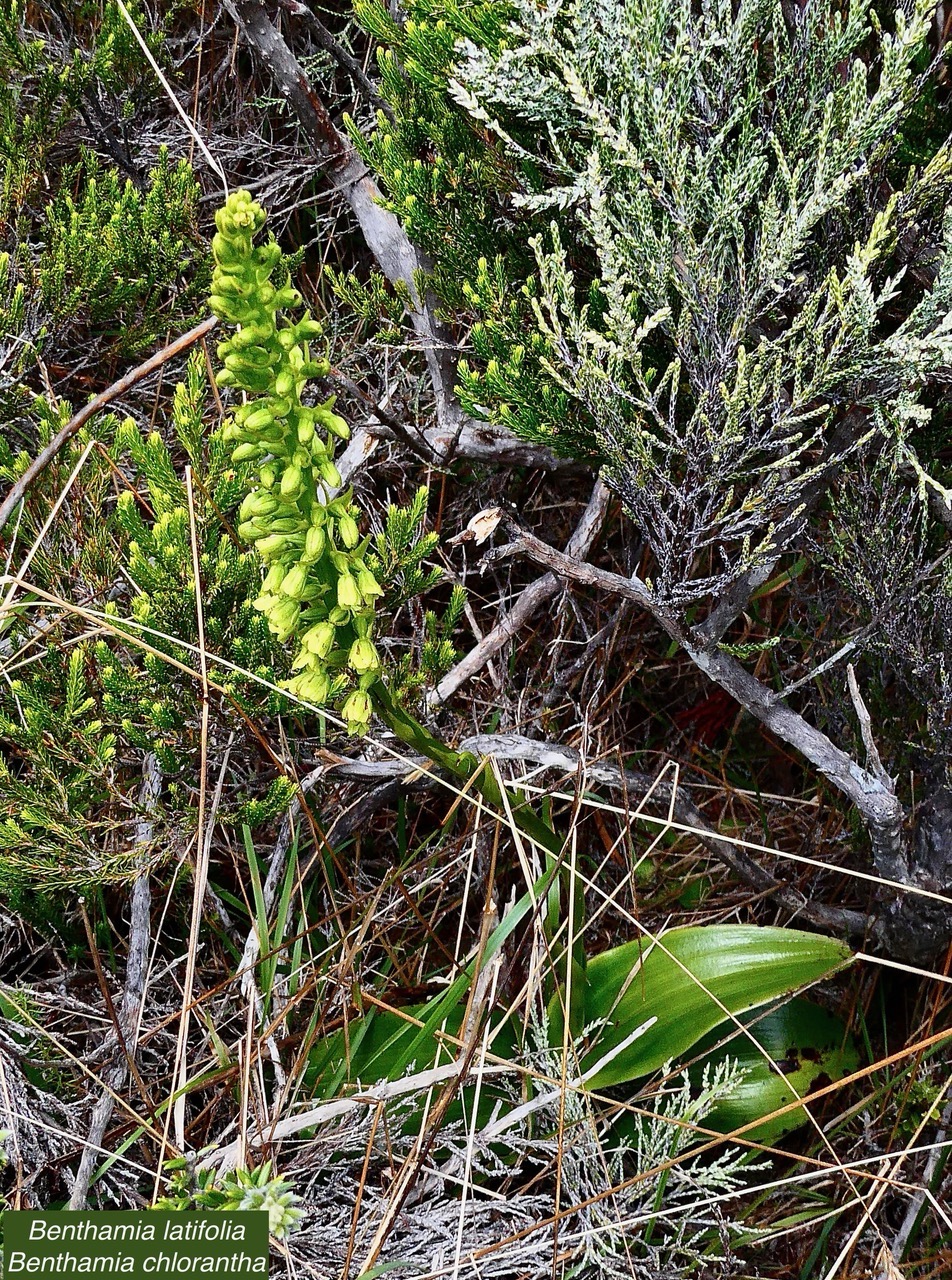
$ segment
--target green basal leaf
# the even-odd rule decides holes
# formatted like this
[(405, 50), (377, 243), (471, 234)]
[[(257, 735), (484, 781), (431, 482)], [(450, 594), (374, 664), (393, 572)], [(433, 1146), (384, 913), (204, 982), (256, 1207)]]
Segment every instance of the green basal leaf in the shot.
[(695, 1047), (699, 1051), (711, 1050), (691, 1072), (699, 1080), (706, 1064), (721, 1061), (728, 1055), (747, 1072), (730, 1095), (722, 1099), (705, 1119), (705, 1126), (729, 1133), (762, 1116), (764, 1123), (744, 1134), (745, 1138), (769, 1144), (808, 1121), (804, 1107), (770, 1119), (771, 1114), (826, 1084), (837, 1081), (857, 1069), (860, 1057), (843, 1021), (802, 997), (760, 1016), (742, 1018), (756, 1044), (739, 1028), (726, 1045), (722, 1042), (730, 1030), (723, 1026)]
[[(588, 961), (585, 1021), (592, 1028), (588, 1051), (582, 1055), (578, 1070), (588, 1087), (598, 1090), (636, 1080), (681, 1057), (704, 1036), (730, 1017), (756, 1008), (829, 975), (851, 962), (850, 948), (838, 941), (790, 929), (749, 926), (722, 925), (679, 928), (663, 933), (656, 942), (636, 941), (604, 952)], [(554, 1043), (560, 1043), (564, 1024), (559, 994), (550, 1002), (549, 1013)], [(650, 1023), (636, 1039), (636, 1031)]]

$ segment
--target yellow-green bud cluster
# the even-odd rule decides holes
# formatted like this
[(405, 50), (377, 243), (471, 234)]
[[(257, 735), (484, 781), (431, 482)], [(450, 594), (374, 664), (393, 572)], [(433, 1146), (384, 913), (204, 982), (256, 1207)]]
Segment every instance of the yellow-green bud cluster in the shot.
[(246, 497), (241, 507), (238, 534), (255, 545), (268, 569), (256, 605), (281, 643), (297, 638), (300, 647), (292, 665), (297, 673), (285, 687), (317, 706), (345, 697), (340, 711), (352, 732), (366, 732), (372, 711), (367, 691), (377, 678), (381, 663), (372, 639), (375, 601), (383, 592), (365, 562), (369, 539), (361, 538), (350, 490), (331, 499), (329, 491), (342, 483), (333, 459), (337, 441), (349, 435), (345, 421), (333, 411), (333, 399), (311, 407), (301, 401), (309, 379), (327, 373), (328, 363), (311, 355), (310, 342), (321, 335), (321, 325), (306, 312), (296, 321), (279, 313), (301, 306), (301, 297), (286, 278), (276, 286), (271, 279), (281, 261), (281, 251), (274, 241), (255, 247), (254, 240), (267, 215), (246, 191), (237, 191), (217, 213), (211, 305), (219, 317), (237, 329), (217, 350), (224, 367), (217, 381), (247, 394), (225, 427), (226, 438), (234, 442), (233, 460), (257, 462), (259, 483)]

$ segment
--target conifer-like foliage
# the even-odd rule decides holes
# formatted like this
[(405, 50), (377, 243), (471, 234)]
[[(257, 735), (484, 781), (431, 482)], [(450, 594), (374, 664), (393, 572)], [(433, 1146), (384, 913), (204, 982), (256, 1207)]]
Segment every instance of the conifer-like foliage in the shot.
[[(45, 390), (38, 359), (57, 377), (106, 371), (111, 363), (147, 350), (189, 322), (207, 288), (208, 264), (198, 231), (199, 189), (187, 160), (172, 161), (161, 146), (139, 167), (125, 129), (139, 102), (152, 91), (138, 43), (114, 0), (91, 0), (72, 11), (38, 14), (19, 0), (1, 0), (0, 15), (0, 409), (8, 420), (19, 416), (28, 435), (29, 402), (24, 386)], [(77, 136), (76, 122), (82, 122), (101, 151)], [(160, 54), (161, 34), (149, 35), (150, 46)], [(130, 13), (142, 18), (135, 3)]]
[[(113, 453), (129, 468), (130, 484), (116, 499), (113, 527), (121, 545), (132, 591), (128, 600), (129, 632), (158, 652), (143, 654), (140, 660), (151, 678), (144, 683), (138, 668), (101, 658), (107, 706), (136, 746), (158, 752), (166, 771), (174, 774), (183, 762), (174, 755), (183, 745), (180, 707), (193, 687), (191, 675), (199, 642), (199, 601), (192, 564), (192, 535), (198, 539), (203, 633), (208, 649), (228, 664), (217, 674), (223, 688), (245, 706), (274, 705), (274, 695), (262, 694), (241, 673), (268, 683), (275, 681), (277, 656), (269, 632), (251, 605), (261, 580), (257, 558), (240, 544), (231, 525), (246, 484), (245, 472), (229, 466), (229, 447), (221, 432), (206, 433), (207, 376), (202, 356), (193, 356), (187, 368), (187, 380), (175, 388), (171, 417), (173, 439), (192, 469), (193, 502), (173, 453), (158, 431), (146, 433), (130, 418), (120, 424), (115, 435)], [(184, 676), (163, 659), (163, 654), (186, 667)], [(114, 604), (112, 616), (123, 616)]]
[[(266, 1209), (296, 1259), (363, 1276), (440, 1270), (537, 1280), (744, 1274), (815, 1280), (836, 1252), (875, 1273), (940, 1269), (946, 1222), (928, 1225), (915, 1184), (944, 1204), (940, 1157), (947, 1019), (933, 986), (952, 940), (952, 477), (947, 446), (952, 350), (948, 24), (926, 0), (363, 0), (347, 5), (0, 0), (0, 920), (0, 1200), (140, 1207), (167, 1180), (163, 1209)], [(896, 1144), (909, 1134), (907, 1179), (858, 1199), (853, 1174)], [(799, 1126), (797, 1153), (823, 1175), (811, 1200), (772, 1147)], [(876, 954), (894, 965), (880, 1010)]]
[(129, 178), (123, 183), (115, 171), (103, 170), (91, 158), (64, 177), (63, 188), (45, 212), (43, 234), (46, 246), (35, 267), (32, 285), (53, 329), (80, 324), (110, 344), (116, 356), (141, 351), (193, 314), (208, 285), (206, 258), (195, 231), (199, 190), (187, 161), (173, 165), (164, 153), (158, 166), (150, 173), (146, 192), (138, 192)]
[(0, 786), (5, 814), (0, 822), (0, 890), (8, 900), (23, 905), (22, 893), (59, 890), (70, 884), (103, 884), (128, 875), (128, 864), (112, 838), (109, 797), (117, 744), (116, 734), (106, 731), (88, 684), (89, 647), (76, 646), (63, 654), (51, 645), (41, 668), (11, 682), (0, 709)]
[[(231, 707), (255, 715), (274, 713), (284, 701), (274, 688), (285, 667), (264, 619), (252, 604), (261, 587), (259, 558), (239, 543), (233, 527), (248, 483), (248, 468), (231, 466), (229, 442), (207, 428), (207, 377), (204, 358), (193, 357), (172, 398), (169, 440), (128, 418), (101, 417), (91, 426), (112, 441), (107, 457), (88, 464), (82, 473), (80, 503), (89, 508), (78, 557), (69, 523), (55, 522), (30, 573), (43, 598), (26, 592), (5, 615), (3, 639), (10, 678), (0, 686), (3, 823), (0, 827), (0, 883), (10, 892), (54, 892), (126, 880), (135, 870), (135, 853), (127, 838), (145, 755), (151, 753), (165, 779), (163, 817), (170, 829), (193, 824), (195, 800), (186, 780), (199, 757), (201, 732), (195, 682), (201, 609), (205, 646), (220, 662), (214, 678), (225, 699), (216, 703), (216, 714), (227, 724)], [(269, 822), (288, 802), (294, 788), (282, 776), (246, 795), (241, 782), (229, 786), (219, 819), (236, 824)], [(69, 599), (78, 587), (98, 639), (85, 638), (83, 620), (60, 611), (55, 602)], [(48, 479), (54, 492), (92, 436), (91, 428)], [(48, 435), (69, 412), (43, 405), (42, 432)], [(6, 481), (18, 475), (28, 458), (24, 452), (2, 468)], [(197, 542), (201, 595), (195, 589), (192, 538)], [(192, 469), (192, 501), (182, 474), (186, 464)], [(37, 528), (28, 511), (21, 533)]]
[[(397, 124), (382, 119), (364, 154), (376, 165), (394, 208), (436, 257), (435, 287), (458, 268), (451, 241), (473, 245), (489, 207), (501, 209), (510, 229), (506, 253), (486, 253), (461, 286), (474, 318), (471, 359), (459, 371), (467, 409), (576, 456), (595, 453), (655, 555), (652, 583), (661, 607), (681, 609), (765, 562), (791, 539), (828, 468), (872, 441), (887, 444), (900, 464), (911, 463), (910, 433), (929, 415), (920, 392), (950, 363), (949, 279), (940, 216), (949, 186), (950, 157), (942, 146), (909, 173), (892, 157), (919, 93), (932, 5), (895, 6), (884, 27), (869, 4), (785, 6), (773, 0), (599, 4), (578, 0), (479, 7), (435, 5), (421, 0), (398, 36), (387, 26), (380, 4), (361, 7), (367, 26), (394, 46), (380, 57)], [(422, 159), (466, 119), (482, 158)], [(932, 241), (933, 269), (925, 283), (904, 269), (911, 243)], [(524, 277), (515, 272), (514, 238), (535, 261)], [(464, 169), (481, 188), (478, 198), (461, 184)]]

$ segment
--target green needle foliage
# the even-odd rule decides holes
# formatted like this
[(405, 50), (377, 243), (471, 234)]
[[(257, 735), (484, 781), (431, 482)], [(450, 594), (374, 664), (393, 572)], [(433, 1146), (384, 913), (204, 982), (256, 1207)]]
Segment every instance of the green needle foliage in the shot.
[[(207, 255), (198, 232), (198, 188), (188, 162), (172, 163), (162, 147), (140, 166), (126, 128), (137, 105), (154, 95), (154, 76), (115, 0), (93, 0), (45, 13), (18, 0), (0, 0), (0, 350), (0, 410), (7, 421), (29, 419), (28, 389), (91, 367), (108, 382), (113, 361), (138, 353), (187, 325), (208, 285)], [(138, 3), (126, 7), (147, 33), (150, 28)], [(161, 53), (161, 34), (146, 35), (154, 53)]]
[[(232, 467), (229, 442), (205, 429), (207, 390), (204, 358), (195, 354), (172, 398), (169, 439), (107, 416), (95, 420), (43, 479), (55, 495), (93, 434), (111, 440), (109, 462), (93, 453), (73, 491), (86, 514), (79, 548), (69, 520), (54, 522), (31, 566), (31, 580), (54, 599), (69, 599), (79, 582), (93, 609), (102, 614), (107, 635), (87, 641), (82, 621), (24, 592), (4, 620), (3, 642), (12, 680), (0, 682), (0, 796), (0, 889), (22, 898), (27, 915), (35, 890), (51, 893), (126, 880), (139, 868), (128, 825), (135, 812), (144, 756), (152, 752), (165, 779), (161, 804), (149, 817), (155, 831), (193, 827), (196, 817), (190, 778), (200, 756), (201, 730), (196, 677), (199, 634), (191, 539), (197, 540), (205, 643), (216, 683), (233, 702), (216, 702), (215, 719), (234, 727), (232, 703), (251, 716), (265, 717), (286, 706), (286, 700), (271, 690), (286, 668), (264, 619), (252, 604), (261, 587), (258, 555), (238, 543), (233, 525), (248, 482), (248, 466)], [(272, 821), (289, 803), (295, 787), (283, 776), (256, 787), (230, 777), (218, 816), (219, 822), (254, 825)], [(37, 403), (35, 419), (42, 439), (58, 429), (70, 408)], [(42, 486), (22, 517), (21, 537), (34, 537), (46, 515)], [(0, 469), (5, 482), (19, 476), (29, 459), (25, 451)], [(184, 458), (192, 470), (192, 502), (181, 473)], [(170, 848), (169, 842), (156, 841), (156, 853)]]
[[(177, 773), (196, 745), (182, 731), (181, 706), (194, 699), (194, 678), (167, 662), (169, 658), (193, 672), (199, 643), (198, 600), (192, 568), (192, 528), (198, 541), (205, 647), (230, 665), (216, 673), (216, 681), (249, 712), (275, 707), (280, 700), (247, 677), (274, 683), (279, 658), (264, 622), (251, 604), (261, 582), (257, 557), (241, 546), (229, 524), (246, 486), (245, 468), (234, 469), (229, 462), (230, 448), (220, 431), (203, 438), (207, 393), (204, 360), (197, 354), (189, 361), (186, 380), (175, 389), (171, 415), (173, 439), (190, 463), (193, 479), (192, 505), (170, 448), (157, 431), (144, 435), (132, 418), (124, 421), (115, 432), (114, 457), (126, 463), (137, 482), (118, 495), (113, 526), (124, 550), (126, 571), (135, 588), (129, 600), (130, 635), (147, 643), (155, 652), (141, 654), (131, 667), (102, 642), (99, 657), (107, 710), (133, 745), (156, 752), (165, 773)], [(120, 610), (112, 605), (112, 615), (121, 620)]]
[(78, 323), (90, 327), (119, 354), (135, 352), (162, 338), (194, 313), (207, 288), (206, 253), (195, 232), (199, 188), (186, 160), (173, 165), (164, 152), (143, 194), (128, 179), (123, 183), (114, 171), (104, 170), (90, 157), (64, 176), (64, 187), (46, 211), (44, 229), (45, 248), (35, 267), (35, 293), (53, 328)]
[(0, 824), (0, 895), (30, 918), (38, 917), (29, 899), (36, 890), (48, 893), (74, 884), (103, 883), (129, 876), (128, 857), (113, 839), (116, 823), (113, 780), (117, 747), (117, 735), (106, 730), (89, 683), (90, 647), (76, 646), (64, 653), (53, 646), (46, 651), (43, 662), (24, 678), (12, 680), (0, 705), (0, 793), (4, 797)]
[[(126, 116), (138, 97), (151, 91), (150, 74), (135, 38), (115, 0), (82, 0), (69, 8), (74, 40), (68, 50), (33, 30), (27, 0), (0, 0), (0, 81), (5, 92), (0, 93), (0, 135), (4, 144), (0, 151), (0, 232), (49, 187), (49, 178), (58, 171), (54, 158), (67, 128), (79, 108), (100, 90), (121, 99), (120, 111)], [(150, 31), (139, 0), (133, 0), (125, 7), (142, 30)], [(161, 38), (151, 33), (146, 39), (155, 54), (160, 50)]]

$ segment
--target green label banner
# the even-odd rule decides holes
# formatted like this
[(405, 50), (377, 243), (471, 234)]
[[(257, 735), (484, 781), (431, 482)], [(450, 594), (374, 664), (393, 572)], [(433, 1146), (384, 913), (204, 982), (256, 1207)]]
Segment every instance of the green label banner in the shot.
[(107, 1211), (87, 1213), (10, 1211), (2, 1215), (5, 1274), (7, 1278), (50, 1275), (93, 1276), (129, 1275), (139, 1280), (166, 1280), (170, 1277), (268, 1275), (268, 1213), (264, 1211), (207, 1212)]

